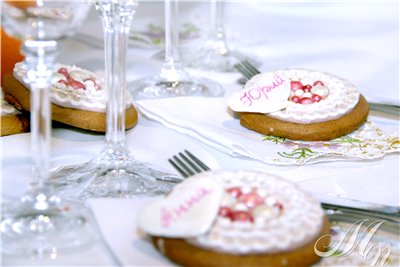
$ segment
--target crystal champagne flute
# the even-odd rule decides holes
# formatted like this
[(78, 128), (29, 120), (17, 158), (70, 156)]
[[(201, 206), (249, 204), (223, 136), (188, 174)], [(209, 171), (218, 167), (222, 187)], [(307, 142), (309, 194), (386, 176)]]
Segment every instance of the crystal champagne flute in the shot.
[(259, 65), (257, 62), (240, 53), (232, 48), (227, 42), (224, 25), (224, 18), (225, 4), (224, 0), (210, 0), (210, 23), (206, 42), (201, 44), (195, 48), (191, 49), (187, 49), (187, 53), (183, 57), (183, 61), (190, 67), (209, 70), (225, 72), (231, 72), (236, 70), (234, 66), (240, 60), (249, 60), (254, 64)]
[(202, 78), (196, 78), (190, 75), (185, 69), (180, 61), (179, 48), (179, 0), (165, 0), (165, 59), (159, 73), (155, 76), (147, 77), (134, 82), (130, 91), (136, 100), (141, 99), (162, 98), (180, 96), (204, 96), (211, 97), (223, 95), (223, 89), (219, 84), (211, 80)]
[(23, 41), (22, 51), (25, 56), (25, 63), (28, 74), (24, 78), (30, 86), (31, 126), (31, 139), (32, 167), (30, 189), (18, 200), (3, 204), (0, 228), (2, 241), (1, 246), (2, 253), (7, 254), (25, 256), (41, 256), (50, 254), (55, 255), (61, 251), (75, 250), (91, 243), (97, 239), (95, 222), (89, 209), (79, 202), (64, 199), (60, 197), (49, 182), (51, 118), (49, 94), (50, 79), (54, 68), (57, 55), (57, 41), (69, 34), (83, 21), (89, 8), (88, 3), (73, 1), (53, 1), (40, 0), (35, 1), (2, 1), (2, 26), (7, 33)]
[(137, 0), (95, 0), (95, 6), (99, 13), (103, 25), (105, 42), (105, 62), (107, 101), (107, 118), (105, 144), (100, 154), (90, 161), (84, 164), (61, 167), (52, 173), (53, 181), (57, 188), (66, 195), (78, 196), (83, 199), (93, 197), (113, 197), (117, 198), (134, 196), (140, 194), (161, 194), (169, 192), (174, 184), (170, 181), (179, 178), (154, 169), (136, 160), (127, 148), (125, 132), (125, 100), (128, 93), (126, 89), (126, 62), (127, 40), (131, 24), (137, 5)]

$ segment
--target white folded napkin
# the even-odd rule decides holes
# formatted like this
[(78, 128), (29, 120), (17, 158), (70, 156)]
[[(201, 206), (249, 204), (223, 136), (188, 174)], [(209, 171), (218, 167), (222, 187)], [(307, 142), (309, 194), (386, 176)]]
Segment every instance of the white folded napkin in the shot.
[(400, 142), (398, 136), (386, 134), (369, 121), (358, 130), (346, 136), (331, 141), (315, 142), (293, 141), (260, 134), (241, 126), (239, 120), (227, 106), (228, 96), (216, 98), (184, 97), (144, 100), (137, 101), (136, 105), (145, 116), (181, 133), (191, 136), (208, 145), (230, 155), (251, 158), (265, 163), (281, 165), (313, 163), (324, 161), (358, 159), (374, 159), (382, 157), (386, 154), (400, 151)]
[(109, 198), (89, 199), (88, 204), (92, 211), (95, 217), (102, 235), (110, 249), (109, 253), (112, 253), (115, 261), (115, 266), (174, 266), (167, 259), (152, 246), (151, 242), (145, 234), (137, 229), (137, 214), (142, 208), (153, 197), (137, 196), (138, 197), (127, 199), (113, 199)]

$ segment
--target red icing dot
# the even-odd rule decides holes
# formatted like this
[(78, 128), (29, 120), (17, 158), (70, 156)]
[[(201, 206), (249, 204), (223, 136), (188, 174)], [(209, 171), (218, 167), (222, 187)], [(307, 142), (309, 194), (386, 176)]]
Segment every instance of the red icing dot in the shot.
[(324, 83), (321, 81), (318, 80), (314, 82), (313, 85), (314, 86), (315, 86), (319, 85), (324, 86)]
[(218, 214), (218, 215), (222, 217), (231, 218), (232, 216), (232, 212), (230, 208), (226, 207), (220, 207)]
[(301, 88), (305, 91), (303, 92), (310, 92), (312, 87), (311, 85), (305, 85)]
[(303, 89), (303, 84), (301, 82), (297, 81), (291, 81), (291, 90), (296, 91), (298, 89)]
[(62, 84), (63, 84), (67, 85), (67, 81), (65, 80), (60, 80), (56, 82)]
[(86, 78), (85, 80), (84, 78), (84, 82), (88, 81), (92, 81), (94, 85), (95, 83), (96, 85), (96, 81), (94, 79), (90, 78)]
[(301, 104), (311, 104), (312, 102), (311, 98), (310, 98), (304, 97), (306, 98), (301, 98), (300, 101)]
[(300, 103), (300, 97), (296, 96), (293, 96), (290, 100), (295, 103)]
[(229, 188), (226, 190), (232, 197), (236, 198), (239, 198), (242, 194), (242, 192), (240, 188), (238, 187), (231, 187), (233, 188)]
[(100, 90), (100, 86), (98, 85), (94, 79), (90, 78), (86, 78), (84, 81), (84, 82), (89, 81), (93, 82), (94, 86), (96, 90), (96, 91)]
[(318, 102), (322, 100), (322, 97), (320, 95), (314, 94), (311, 99), (313, 103), (316, 102)]
[(281, 212), (283, 209), (284, 208), (282, 204), (278, 202), (277, 202), (275, 203), (274, 203), (273, 207), (276, 208)]
[(68, 79), (70, 78), (70, 76), (67, 69), (65, 68), (60, 68), (57, 72), (63, 75)]
[(80, 82), (72, 79), (70, 79), (67, 81), (67, 85), (73, 87), (75, 89), (86, 89), (86, 86)]
[(245, 204), (246, 204), (247, 207), (252, 208), (253, 208), (262, 204), (265, 202), (264, 198), (257, 194), (257, 192), (253, 191), (252, 192), (245, 194), (241, 195), (239, 199), (239, 201)]
[(232, 221), (249, 222), (253, 222), (254, 220), (252, 214), (246, 211), (234, 211), (233, 213), (232, 211), (231, 219)]

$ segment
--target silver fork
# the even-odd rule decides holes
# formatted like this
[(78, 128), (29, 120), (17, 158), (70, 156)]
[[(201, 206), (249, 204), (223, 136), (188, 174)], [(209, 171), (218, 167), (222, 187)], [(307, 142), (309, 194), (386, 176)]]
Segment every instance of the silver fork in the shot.
[[(349, 200), (346, 202), (352, 205), (346, 206), (330, 203), (321, 202), (321, 206), (325, 209), (325, 211), (328, 215), (341, 214), (345, 215), (347, 214), (368, 216), (387, 220), (394, 223), (399, 224), (400, 209), (399, 207), (369, 203), (362, 202), (362, 207), (360, 207), (360, 202), (356, 201)], [(171, 165), (184, 177), (187, 178), (194, 175), (198, 173), (209, 171), (211, 170), (208, 166), (197, 157), (187, 150), (184, 150), (184, 152), (181, 152), (169, 159), (168, 160)]]
[(234, 67), (245, 77), (240, 78), (238, 81), (238, 83), (243, 85), (254, 76), (260, 73), (261, 73), (258, 69), (249, 62), (246, 60), (240, 60), (238, 63), (234, 64)]
[[(244, 84), (254, 76), (261, 73), (256, 67), (252, 65), (249, 61), (245, 60), (242, 60), (233, 66), (246, 78), (242, 80), (239, 80), (240, 83)], [(399, 116), (400, 114), (400, 107), (399, 105), (391, 104), (377, 103), (373, 102), (369, 102), (369, 105), (372, 111), (373, 110), (378, 111), (390, 114)]]
[(252, 65), (249, 61), (245, 60), (242, 60), (240, 61), (234, 65), (235, 68), (248, 80), (249, 80), (254, 76), (261, 73), (256, 67)]
[(202, 172), (211, 170), (208, 166), (190, 152), (187, 150), (182, 151), (184, 152), (179, 152), (178, 155), (174, 155), (173, 157), (168, 159), (169, 163), (184, 177), (186, 178)]

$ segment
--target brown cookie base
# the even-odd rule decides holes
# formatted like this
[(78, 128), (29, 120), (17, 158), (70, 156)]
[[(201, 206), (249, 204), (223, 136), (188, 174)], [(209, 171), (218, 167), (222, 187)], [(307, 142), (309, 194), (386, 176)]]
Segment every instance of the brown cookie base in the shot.
[[(51, 104), (52, 116), (52, 120), (59, 122), (82, 129), (99, 132), (106, 132), (106, 113), (98, 112), (63, 107), (55, 104)], [(3, 75), (2, 85), (6, 100), (18, 108), (30, 111), (30, 91), (10, 74)], [(127, 130), (135, 126), (138, 120), (138, 114), (134, 106), (131, 106), (126, 109), (125, 120), (125, 126)]]
[(0, 136), (4, 136), (21, 133), (28, 132), (29, 130), (29, 120), (26, 116), (22, 114), (17, 114), (19, 115), (9, 115), (1, 116), (1, 120), (0, 125), (1, 125), (0, 130)]
[(297, 267), (306, 266), (310, 266), (321, 259), (314, 251), (314, 245), (317, 244), (318, 251), (325, 251), (324, 246), (328, 246), (328, 239), (324, 238), (318, 241), (321, 236), (329, 234), (329, 221), (325, 217), (323, 227), (320, 234), (312, 241), (300, 248), (290, 251), (272, 254), (249, 254), (241, 255), (221, 253), (215, 251), (209, 250), (194, 246), (182, 239), (176, 239), (152, 236), (152, 244), (162, 253), (171, 260), (179, 265), (188, 267), (192, 266), (197, 267), (238, 267), (287, 266), (293, 266)]
[(287, 138), (293, 140), (316, 141), (320, 141), (331, 140), (350, 133), (359, 128), (367, 119), (369, 111), (369, 107), (365, 98), (361, 95), (358, 103), (352, 111), (337, 119), (329, 121), (307, 124), (300, 124), (284, 121), (258, 113), (239, 113), (241, 125), (245, 127), (265, 135), (270, 135)]

